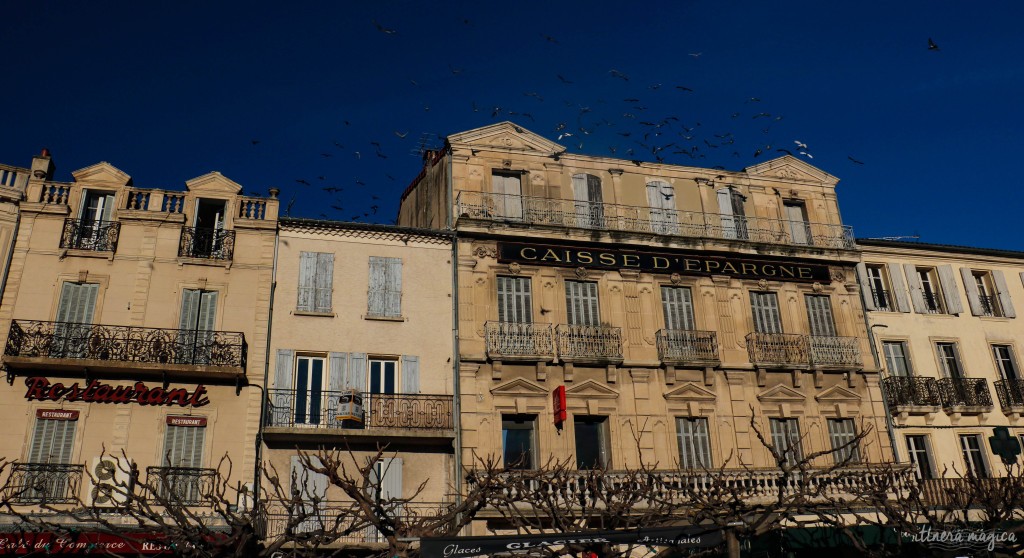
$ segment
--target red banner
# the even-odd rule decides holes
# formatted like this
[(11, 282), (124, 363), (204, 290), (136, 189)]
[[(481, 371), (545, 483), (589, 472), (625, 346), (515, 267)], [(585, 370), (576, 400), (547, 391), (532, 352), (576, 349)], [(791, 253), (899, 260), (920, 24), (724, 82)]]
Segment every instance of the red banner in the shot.
[(39, 409), (35, 412), (37, 418), (52, 420), (78, 420), (80, 412), (76, 410), (50, 409)]
[(205, 427), (207, 424), (207, 417), (179, 416), (167, 416), (167, 424), (175, 426), (200, 427)]
[(173, 551), (160, 541), (165, 539), (162, 535), (151, 533), (132, 534), (124, 538), (104, 533), (84, 532), (73, 535), (62, 535), (50, 532), (27, 532), (0, 533), (0, 554), (27, 555), (56, 555), (60, 554), (105, 555), (138, 555), (149, 556), (165, 554), (172, 555)]

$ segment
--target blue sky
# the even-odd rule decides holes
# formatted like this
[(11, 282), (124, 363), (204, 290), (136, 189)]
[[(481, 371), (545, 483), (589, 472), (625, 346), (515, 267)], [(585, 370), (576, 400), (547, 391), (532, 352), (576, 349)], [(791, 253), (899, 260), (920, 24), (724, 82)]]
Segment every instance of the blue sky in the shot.
[[(418, 145), (438, 145), (437, 137), (508, 119), (553, 140), (566, 131), (574, 134), (559, 141), (573, 152), (655, 161), (650, 147), (674, 144), (657, 153), (669, 163), (737, 170), (789, 151), (841, 179), (838, 190), (843, 219), (862, 237), (921, 235), (921, 241), (1024, 250), (1018, 224), (1024, 204), (1016, 168), (1024, 142), (1024, 2), (991, 2), (973, 7), (963, 2), (648, 2), (641, 5), (605, 2), (409, 2), (85, 3), (24, 1), (6, 4), (0, 42), (4, 115), (0, 162), (24, 166), (42, 146), (53, 151), (58, 179), (69, 180), (71, 171), (104, 160), (131, 174), (137, 187), (182, 189), (185, 180), (217, 169), (256, 195), (278, 186), (292, 216), (390, 223), (396, 215), (398, 196), (419, 170)], [(800, 156), (795, 140), (809, 146)], [(931, 37), (940, 50), (927, 49)]]

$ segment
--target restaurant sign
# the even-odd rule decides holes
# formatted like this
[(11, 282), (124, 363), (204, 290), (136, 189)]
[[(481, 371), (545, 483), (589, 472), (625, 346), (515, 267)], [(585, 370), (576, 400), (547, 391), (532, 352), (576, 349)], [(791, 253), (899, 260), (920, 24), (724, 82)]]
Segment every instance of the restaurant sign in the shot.
[(536, 244), (498, 242), (498, 259), (502, 262), (518, 262), (527, 264), (614, 270), (627, 269), (655, 273), (690, 275), (723, 275), (745, 279), (763, 279), (796, 282), (816, 282), (830, 283), (831, 279), (828, 266), (808, 263), (677, 252), (653, 252), (618, 249), (576, 247)]
[(197, 385), (193, 391), (183, 388), (165, 389), (161, 387), (148, 387), (142, 382), (137, 382), (133, 385), (114, 386), (93, 379), (83, 389), (78, 382), (66, 386), (62, 383), (52, 383), (45, 377), (30, 377), (25, 380), (27, 388), (25, 396), (29, 401), (57, 401), (97, 403), (133, 403), (145, 406), (162, 406), (199, 407), (209, 404), (209, 399), (205, 396), (207, 392), (205, 385)]

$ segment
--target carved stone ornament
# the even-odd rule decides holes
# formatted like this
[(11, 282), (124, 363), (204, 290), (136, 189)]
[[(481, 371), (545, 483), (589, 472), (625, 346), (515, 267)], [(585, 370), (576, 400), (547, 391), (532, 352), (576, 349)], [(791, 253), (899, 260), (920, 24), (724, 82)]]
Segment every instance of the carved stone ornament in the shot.
[(841, 282), (845, 280), (845, 275), (841, 269), (837, 269), (833, 268), (830, 274), (833, 281)]
[(587, 269), (583, 267), (579, 267), (575, 269), (575, 273), (576, 277), (580, 279), (584, 279), (587, 277), (588, 273)]
[(768, 286), (768, 282), (767, 280), (762, 278), (758, 280), (758, 287), (761, 289), (766, 289)]
[(681, 283), (682, 281), (682, 277), (681, 275), (677, 273), (673, 273), (670, 277), (670, 282), (673, 284), (677, 285)]
[(522, 272), (521, 266), (518, 262), (513, 262), (508, 265), (508, 270), (510, 274), (514, 275), (518, 275)]
[(820, 293), (823, 291), (823, 287), (820, 282), (814, 282), (812, 286), (813, 291), (816, 293)]
[(484, 257), (497, 258), (497, 248), (492, 246), (478, 246), (474, 248), (473, 254), (480, 258), (486, 258)]

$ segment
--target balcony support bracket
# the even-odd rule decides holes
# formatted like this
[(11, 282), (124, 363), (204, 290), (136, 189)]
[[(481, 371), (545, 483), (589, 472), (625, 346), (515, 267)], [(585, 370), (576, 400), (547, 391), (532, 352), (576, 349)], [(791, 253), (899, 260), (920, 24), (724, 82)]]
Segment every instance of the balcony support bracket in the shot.
[(501, 369), (502, 364), (500, 360), (494, 360), (491, 365), (492, 381), (500, 381), (502, 376), (501, 375), (502, 370)]
[(547, 376), (547, 372), (546, 363), (543, 361), (538, 361), (536, 364), (536, 375), (537, 381), (541, 382), (545, 381)]
[(574, 366), (572, 362), (563, 362), (563, 378), (566, 383), (572, 382), (574, 378)]
[(13, 385), (15, 375), (14, 371), (5, 364), (0, 365), (5, 373), (7, 382), (9, 385)]
[(608, 364), (606, 371), (606, 379), (607, 383), (616, 383), (618, 374), (617, 371), (617, 366), (613, 364)]
[(169, 380), (168, 375), (166, 370), (162, 370), (161, 372), (162, 384), (163, 389), (166, 390), (169, 388)]
[(759, 387), (765, 387), (767, 379), (767, 374), (766, 370), (762, 367), (758, 367), (756, 370), (756, 377), (757, 383)]
[(823, 387), (823, 383), (824, 373), (820, 368), (816, 368), (813, 372), (814, 380), (814, 386), (816, 389), (820, 389)]
[(240, 396), (242, 388), (244, 387), (244, 377), (240, 375), (235, 377), (235, 388), (236, 396)]
[(792, 384), (793, 388), (802, 388), (802, 376), (803, 372), (799, 369), (795, 369), (791, 371), (792, 380)]
[(704, 367), (704, 385), (707, 387), (713, 387), (715, 383), (714, 368), (712, 367)]
[(664, 368), (665, 370), (665, 379), (666, 385), (670, 386), (675, 384), (676, 380), (676, 374), (674, 366), (670, 364), (666, 364)]

